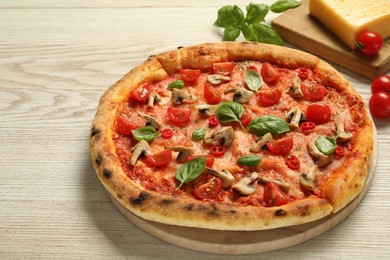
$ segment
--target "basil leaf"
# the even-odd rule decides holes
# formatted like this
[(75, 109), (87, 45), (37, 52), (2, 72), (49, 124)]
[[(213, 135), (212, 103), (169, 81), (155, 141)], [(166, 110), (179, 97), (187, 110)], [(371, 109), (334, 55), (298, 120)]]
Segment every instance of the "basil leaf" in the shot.
[(223, 102), (219, 104), (216, 110), (216, 114), (218, 118), (219, 121), (224, 122), (231, 122), (235, 121), (239, 122), (239, 123), (243, 129), (245, 129), (240, 121), (241, 116), (244, 112), (244, 108), (241, 104), (234, 102), (229, 101), (231, 102)]
[(233, 14), (238, 25), (242, 25), (240, 24), (244, 23), (245, 19), (243, 11), (238, 7), (238, 6), (234, 5), (233, 10)]
[(247, 166), (255, 166), (259, 165), (261, 161), (261, 157), (256, 155), (247, 155), (240, 157), (237, 162), (238, 165)]
[(240, 28), (238, 27), (227, 27), (226, 29), (225, 27), (223, 39), (225, 41), (234, 41), (239, 37), (240, 33)]
[(323, 154), (328, 155), (332, 154), (335, 151), (336, 147), (336, 140), (333, 138), (325, 136), (320, 136), (316, 139), (315, 143), (317, 147)]
[(256, 35), (252, 27), (252, 25), (245, 24), (241, 26), (241, 29), (246, 40), (251, 41), (257, 41)]
[(289, 9), (295, 8), (301, 5), (302, 4), (298, 1), (292, 0), (279, 0), (270, 6), (271, 11), (275, 13), (280, 13), (285, 11)]
[(255, 24), (266, 21), (265, 20), (265, 16), (268, 14), (269, 10), (269, 6), (264, 4), (258, 4), (248, 3), (250, 4), (246, 6), (247, 14), (245, 18), (245, 21), (250, 24)]
[(257, 24), (252, 26), (253, 31), (257, 42), (261, 42), (266, 43), (277, 45), (283, 45), (284, 43), (277, 32), (275, 31), (269, 26), (265, 24)]
[(185, 85), (183, 81), (181, 80), (176, 80), (169, 84), (168, 89), (172, 89), (175, 88), (180, 89), (184, 88)]
[(199, 128), (192, 133), (192, 139), (195, 141), (201, 141), (204, 137), (206, 134), (206, 128), (202, 127), (203, 128)]
[(139, 141), (144, 140), (148, 142), (149, 142), (157, 138), (158, 134), (155, 128), (151, 126), (144, 126), (146, 127), (141, 127), (131, 131), (133, 135), (134, 138)]
[(230, 27), (237, 27), (238, 25), (237, 21), (233, 11), (234, 7), (229, 5), (223, 7), (218, 10), (218, 15), (217, 19), (214, 23), (213, 25), (217, 27), (221, 27), (225, 28)]
[(248, 70), (245, 74), (244, 79), (249, 89), (255, 92), (256, 91), (263, 85), (263, 81), (261, 76), (255, 71), (252, 70)]
[(179, 185), (178, 189), (185, 183), (194, 180), (205, 170), (206, 166), (206, 161), (205, 157), (199, 157), (191, 160), (187, 162), (182, 165), (177, 169), (175, 174), (175, 178), (180, 181), (180, 185)]
[(281, 134), (282, 133), (289, 132), (290, 130), (289, 124), (283, 119), (270, 115), (272, 116), (266, 116), (256, 117), (248, 126), (249, 130), (255, 134), (259, 136), (262, 136), (269, 132), (273, 135)]

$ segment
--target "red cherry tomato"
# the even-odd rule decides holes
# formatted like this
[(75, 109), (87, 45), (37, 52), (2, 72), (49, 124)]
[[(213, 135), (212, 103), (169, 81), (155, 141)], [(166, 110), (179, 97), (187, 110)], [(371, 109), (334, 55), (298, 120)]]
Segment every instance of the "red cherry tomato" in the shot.
[(172, 122), (178, 124), (182, 124), (186, 123), (190, 120), (191, 112), (190, 110), (183, 109), (170, 106), (167, 110), (168, 119)]
[(201, 71), (198, 69), (180, 69), (179, 73), (181, 78), (184, 82), (192, 84), (195, 83), (201, 74)]
[(218, 178), (212, 178), (210, 181), (194, 189), (194, 192), (196, 196), (200, 199), (210, 199), (215, 197), (221, 192), (222, 188), (222, 180)]
[(382, 75), (377, 77), (373, 80), (373, 81), (371, 85), (371, 92), (372, 94), (378, 92), (385, 92), (390, 94), (390, 76), (388, 75)]
[(258, 92), (257, 96), (261, 105), (264, 106), (269, 106), (274, 105), (278, 103), (281, 97), (282, 92), (278, 89), (272, 90), (272, 89), (270, 90), (263, 90)]
[(275, 141), (269, 142), (266, 145), (267, 147), (273, 155), (287, 155), (293, 147), (293, 141), (292, 137), (285, 137), (281, 139)]
[(269, 84), (275, 84), (278, 80), (280, 78), (280, 74), (277, 69), (267, 62), (266, 62), (262, 65), (261, 70), (261, 76), (264, 81), (265, 82)]
[(210, 149), (210, 154), (215, 156), (218, 157), (219, 157), (225, 154), (226, 150), (225, 147), (221, 146), (211, 146)]
[(304, 96), (304, 99), (314, 102), (315, 101), (320, 101), (325, 96), (326, 92), (327, 91), (325, 87), (321, 85), (310, 85), (310, 86), (303, 84), (301, 84), (301, 89)]
[(204, 96), (208, 104), (218, 104), (221, 100), (222, 97), (217, 92), (211, 84), (207, 83), (206, 83), (204, 87)]
[(163, 167), (167, 165), (168, 165), (172, 158), (172, 155), (171, 150), (170, 150), (167, 149), (153, 155), (147, 155), (147, 160), (146, 158), (148, 164), (158, 167)]
[(368, 31), (361, 33), (360, 35), (355, 43), (358, 48), (364, 55), (371, 56), (377, 55), (381, 49), (383, 44), (383, 40), (381, 36), (381, 35), (376, 32)]
[(241, 117), (240, 120), (243, 126), (245, 127), (249, 125), (252, 120), (252, 118), (250, 114), (245, 111), (244, 112)]
[(308, 106), (306, 111), (305, 116), (307, 120), (315, 123), (316, 124), (320, 124), (327, 123), (331, 118), (331, 111), (329, 106), (325, 104), (319, 103), (315, 103)]
[(315, 128), (315, 126), (316, 126), (314, 122), (306, 121), (305, 123), (304, 121), (301, 125), (302, 130), (310, 130)]
[(125, 135), (132, 135), (132, 133), (131, 131), (136, 129), (140, 127), (142, 125), (138, 124), (137, 124), (121, 116), (115, 119), (115, 131), (120, 134)]
[(160, 131), (161, 136), (165, 139), (168, 139), (172, 137), (173, 135), (173, 130), (169, 129), (170, 128), (166, 128), (161, 130)]
[(334, 153), (337, 157), (343, 157), (345, 155), (345, 151), (343, 147), (337, 146)]
[(298, 72), (298, 75), (301, 80), (307, 79), (311, 73), (311, 71), (309, 69), (305, 68), (300, 68)]
[(263, 199), (267, 207), (278, 206), (280, 206), (288, 203), (289, 202), (289, 198), (281, 189), (276, 183), (270, 181), (265, 184)]
[(298, 158), (294, 155), (288, 155), (285, 160), (286, 165), (291, 169), (294, 170), (296, 170), (300, 168), (300, 162)]
[(214, 74), (218, 74), (226, 76), (230, 76), (234, 67), (234, 62), (223, 62), (219, 63), (214, 63), (212, 66), (212, 73)]
[(191, 160), (195, 158), (204, 157), (206, 158), (206, 167), (212, 168), (211, 167), (213, 166), (214, 160), (214, 156), (210, 155), (192, 155), (187, 157), (186, 162)]
[(377, 92), (372, 95), (372, 96), (369, 101), (369, 108), (373, 116), (380, 119), (390, 117), (390, 95), (385, 92)]
[(208, 123), (210, 127), (214, 127), (218, 125), (219, 123), (218, 117), (214, 115), (215, 116), (211, 116), (209, 119), (209, 122)]
[(137, 89), (133, 90), (130, 94), (130, 98), (135, 101), (140, 102), (144, 102), (148, 99), (151, 92), (152, 92), (152, 88), (150, 84), (148, 83), (142, 83)]

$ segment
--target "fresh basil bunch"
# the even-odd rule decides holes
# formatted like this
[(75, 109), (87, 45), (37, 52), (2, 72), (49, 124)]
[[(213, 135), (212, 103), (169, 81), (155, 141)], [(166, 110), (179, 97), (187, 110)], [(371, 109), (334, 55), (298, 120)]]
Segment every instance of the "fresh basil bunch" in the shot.
[(218, 15), (217, 19), (214, 23), (214, 26), (225, 28), (223, 39), (226, 41), (233, 41), (237, 39), (242, 31), (246, 40), (251, 41), (267, 43), (278, 45), (283, 45), (283, 41), (278, 34), (269, 25), (265, 24), (265, 18), (269, 11), (276, 13), (280, 13), (293, 8), (297, 7), (301, 4), (299, 1), (291, 0), (279, 0), (270, 6), (263, 4), (258, 4), (250, 3), (246, 7), (247, 14), (245, 16), (243, 11), (236, 5), (233, 6), (229, 5), (223, 7), (218, 10)]

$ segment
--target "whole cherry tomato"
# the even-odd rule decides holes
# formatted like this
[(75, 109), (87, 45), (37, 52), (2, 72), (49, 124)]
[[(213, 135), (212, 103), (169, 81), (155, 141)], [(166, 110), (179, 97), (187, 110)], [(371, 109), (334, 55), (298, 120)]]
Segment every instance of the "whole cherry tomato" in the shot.
[(359, 35), (358, 39), (355, 43), (358, 48), (364, 55), (371, 56), (377, 55), (381, 49), (383, 44), (383, 40), (381, 36), (381, 35), (376, 32), (370, 31), (366, 31)]
[(369, 101), (369, 108), (373, 116), (380, 119), (390, 117), (390, 95), (385, 92), (377, 92), (372, 95), (372, 96)]
[(315, 103), (308, 106), (306, 111), (305, 116), (308, 122), (309, 121), (313, 122), (316, 124), (320, 124), (327, 123), (331, 118), (331, 111), (329, 106), (325, 104), (319, 103)]
[(385, 92), (390, 94), (390, 76), (388, 75), (380, 75), (374, 79), (371, 85), (371, 92), (372, 94), (378, 92)]

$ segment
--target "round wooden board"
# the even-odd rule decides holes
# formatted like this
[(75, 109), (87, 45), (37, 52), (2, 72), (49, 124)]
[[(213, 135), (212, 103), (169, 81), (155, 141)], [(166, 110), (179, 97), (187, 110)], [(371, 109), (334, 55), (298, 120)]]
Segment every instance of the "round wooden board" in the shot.
[(376, 130), (374, 126), (374, 148), (372, 158), (366, 183), (361, 193), (349, 204), (343, 209), (335, 214), (331, 214), (324, 218), (310, 223), (300, 225), (260, 231), (224, 231), (176, 226), (163, 224), (146, 220), (135, 215), (124, 207), (108, 192), (107, 193), (109, 198), (120, 212), (135, 225), (146, 232), (164, 241), (177, 246), (193, 250), (219, 254), (253, 254), (271, 251), (288, 247), (301, 243), (317, 236), (327, 231), (349, 216), (362, 200), (369, 189), (374, 177), (378, 151)]

